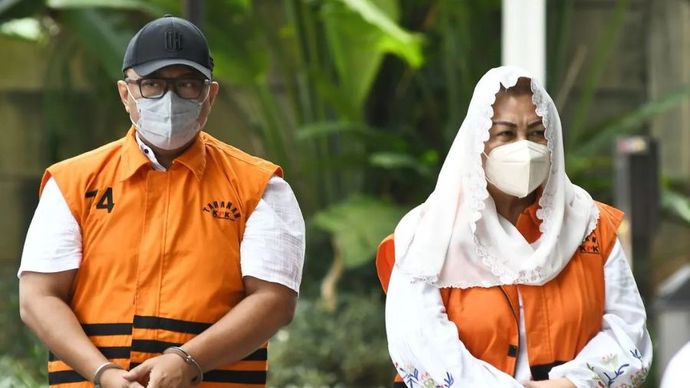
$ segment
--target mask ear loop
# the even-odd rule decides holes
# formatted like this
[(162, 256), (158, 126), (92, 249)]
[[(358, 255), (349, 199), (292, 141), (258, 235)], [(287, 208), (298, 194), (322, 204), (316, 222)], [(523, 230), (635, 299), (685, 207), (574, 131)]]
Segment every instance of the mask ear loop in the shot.
[(138, 100), (133, 97), (133, 94), (130, 88), (129, 87), (129, 83), (125, 81), (124, 82), (126, 87), (128, 91), (128, 97), (131, 97), (134, 102), (136, 103), (137, 101)]
[(497, 185), (489, 178), (489, 176), (486, 171), (486, 165), (488, 162), (490, 158), (489, 157), (483, 150), (482, 153), (479, 155), (483, 155), (485, 158), (482, 168), (483, 172), (484, 172), (485, 180), (489, 183), (495, 186)]
[(211, 81), (206, 88), (206, 95), (203, 100), (202, 99), (199, 103), (200, 105), (205, 103), (210, 95), (210, 91), (211, 83), (214, 81), (210, 80)]
[[(129, 83), (128, 85), (125, 81), (125, 85), (128, 91), (128, 98), (132, 97), (131, 98), (137, 108), (137, 114), (138, 112), (141, 118), (141, 114), (139, 109), (139, 105), (137, 99), (134, 98), (130, 88), (129, 87)], [(130, 112), (128, 112), (128, 116), (133, 126), (139, 131), (139, 127), (135, 121), (133, 120)]]

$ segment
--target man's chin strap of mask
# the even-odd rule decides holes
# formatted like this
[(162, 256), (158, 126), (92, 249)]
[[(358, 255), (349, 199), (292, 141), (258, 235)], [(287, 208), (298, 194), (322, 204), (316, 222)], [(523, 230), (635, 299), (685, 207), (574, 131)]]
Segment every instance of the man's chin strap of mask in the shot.
[[(139, 115), (139, 120), (135, 123), (130, 116), (130, 120), (141, 136), (152, 145), (162, 150), (173, 150), (181, 148), (192, 140), (200, 130), (199, 117), (203, 104), (209, 96), (210, 91), (207, 91), (205, 98), (201, 101), (184, 99), (172, 91), (168, 91), (161, 98), (155, 99), (140, 98), (134, 99)], [(131, 91), (128, 86), (129, 95), (132, 96)]]
[(531, 193), (547, 179), (550, 169), (550, 153), (547, 146), (526, 140), (523, 140), (497, 147), (488, 154), (482, 153), (486, 156), (485, 173), (487, 181), (503, 192), (522, 199)]

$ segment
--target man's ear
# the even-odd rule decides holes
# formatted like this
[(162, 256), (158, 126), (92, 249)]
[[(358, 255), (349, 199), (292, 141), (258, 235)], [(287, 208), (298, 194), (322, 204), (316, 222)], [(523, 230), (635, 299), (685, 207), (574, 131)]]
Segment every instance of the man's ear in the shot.
[(124, 80), (118, 80), (117, 83), (117, 87), (118, 91), (121, 101), (124, 106), (125, 110), (129, 113), (129, 91), (126, 84)]
[(210, 85), (209, 94), (209, 98), (208, 96), (209, 102), (209, 106), (211, 106), (212, 107), (219, 91), (220, 86), (219, 86), (218, 82), (214, 81), (212, 81)]

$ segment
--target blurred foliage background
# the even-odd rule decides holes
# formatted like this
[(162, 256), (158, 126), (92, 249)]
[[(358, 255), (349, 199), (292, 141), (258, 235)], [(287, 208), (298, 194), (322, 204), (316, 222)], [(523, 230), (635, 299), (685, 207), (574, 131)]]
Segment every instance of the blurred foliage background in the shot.
[[(387, 355), (383, 318), (384, 300), (372, 263), (377, 244), (392, 230), (403, 213), (424, 200), (433, 188), (437, 172), (463, 118), (476, 81), (490, 68), (500, 64), (501, 1), (409, 0), (228, 0), (205, 2), (201, 27), (207, 35), (215, 62), (214, 77), (221, 83), (221, 95), (207, 126), (209, 132), (223, 140), (283, 165), (307, 221), (307, 256), (299, 306), (294, 322), (271, 341), (269, 386), (388, 386), (394, 372)], [(121, 137), (130, 124), (115, 90), (115, 81), (121, 78), (121, 60), (128, 40), (146, 22), (164, 14), (184, 15), (184, 2), (177, 0), (4, 0), (0, 2), (0, 46), (12, 47), (2, 85), (30, 83), (38, 93), (17, 95), (23, 131), (10, 140), (32, 144), (29, 164), (3, 159), (4, 179), (20, 182), (13, 193), (20, 197), (21, 219), (11, 225), (22, 238), (36, 202), (35, 191), (43, 167)], [(548, 2), (548, 88), (563, 113), (569, 176), (600, 200), (612, 202), (612, 139), (624, 133), (645, 133), (648, 120), (686, 100), (688, 85), (649, 100), (646, 95), (613, 112), (600, 114), (595, 103), (608, 67), (630, 22), (631, 1), (612, 1), (605, 23), (585, 54), (572, 48), (574, 0)], [(45, 350), (18, 320), (15, 270), (19, 259), (13, 256), (0, 277), (0, 291), (9, 298), (0, 305), (0, 387), (45, 385)], [(668, 179), (664, 198), (671, 216), (683, 223), (690, 219), (684, 183)], [(39, 61), (20, 63), (24, 51), (34, 52)], [(19, 171), (18, 164), (34, 166)]]

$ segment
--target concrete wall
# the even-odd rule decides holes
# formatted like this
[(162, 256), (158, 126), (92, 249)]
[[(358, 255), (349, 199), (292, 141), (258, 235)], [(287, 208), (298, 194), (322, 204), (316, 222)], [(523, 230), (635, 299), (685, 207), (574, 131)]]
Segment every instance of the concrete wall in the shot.
[[(683, 0), (656, 0), (651, 3), (650, 33), (649, 37), (649, 94), (652, 99), (658, 98), (690, 81), (690, 2)], [(652, 122), (652, 133), (661, 140), (662, 146), (661, 162), (664, 174), (670, 177), (686, 181), (690, 180), (690, 115), (690, 97), (679, 106), (660, 116)]]
[[(648, 43), (648, 87), (650, 100), (657, 99), (690, 82), (690, 2), (683, 0), (656, 0), (650, 2), (649, 36)], [(656, 117), (651, 123), (651, 132), (659, 141), (662, 176), (682, 182), (688, 187), (690, 183), (690, 97), (686, 97), (680, 105)], [(665, 261), (660, 262), (655, 275), (659, 280), (668, 276), (684, 263), (690, 262), (690, 232), (686, 226), (666, 220), (661, 227), (658, 239), (655, 245), (654, 252)]]
[[(645, 21), (648, 16), (647, 7), (647, 0), (631, 0), (620, 35), (608, 57), (585, 127), (597, 124), (608, 118), (624, 113), (640, 105), (647, 98), (646, 81), (647, 74), (646, 45), (647, 30)], [(572, 27), (566, 49), (566, 67), (573, 66), (579, 70), (570, 94), (565, 102), (561, 101), (559, 105), (564, 123), (569, 123), (576, 110), (576, 104), (582, 94), (589, 68), (593, 62), (598, 44), (602, 39), (611, 20), (616, 0), (575, 0), (571, 23)], [(584, 56), (581, 67), (577, 67), (578, 56)], [(557, 95), (559, 91), (551, 91)], [(568, 131), (567, 125), (563, 131)]]
[(656, 349), (654, 362), (658, 368), (658, 376), (661, 377), (672, 356), (686, 344), (690, 339), (690, 312), (687, 306), (677, 306), (675, 307), (667, 306), (657, 311), (656, 322), (658, 334), (656, 338), (655, 349)]

